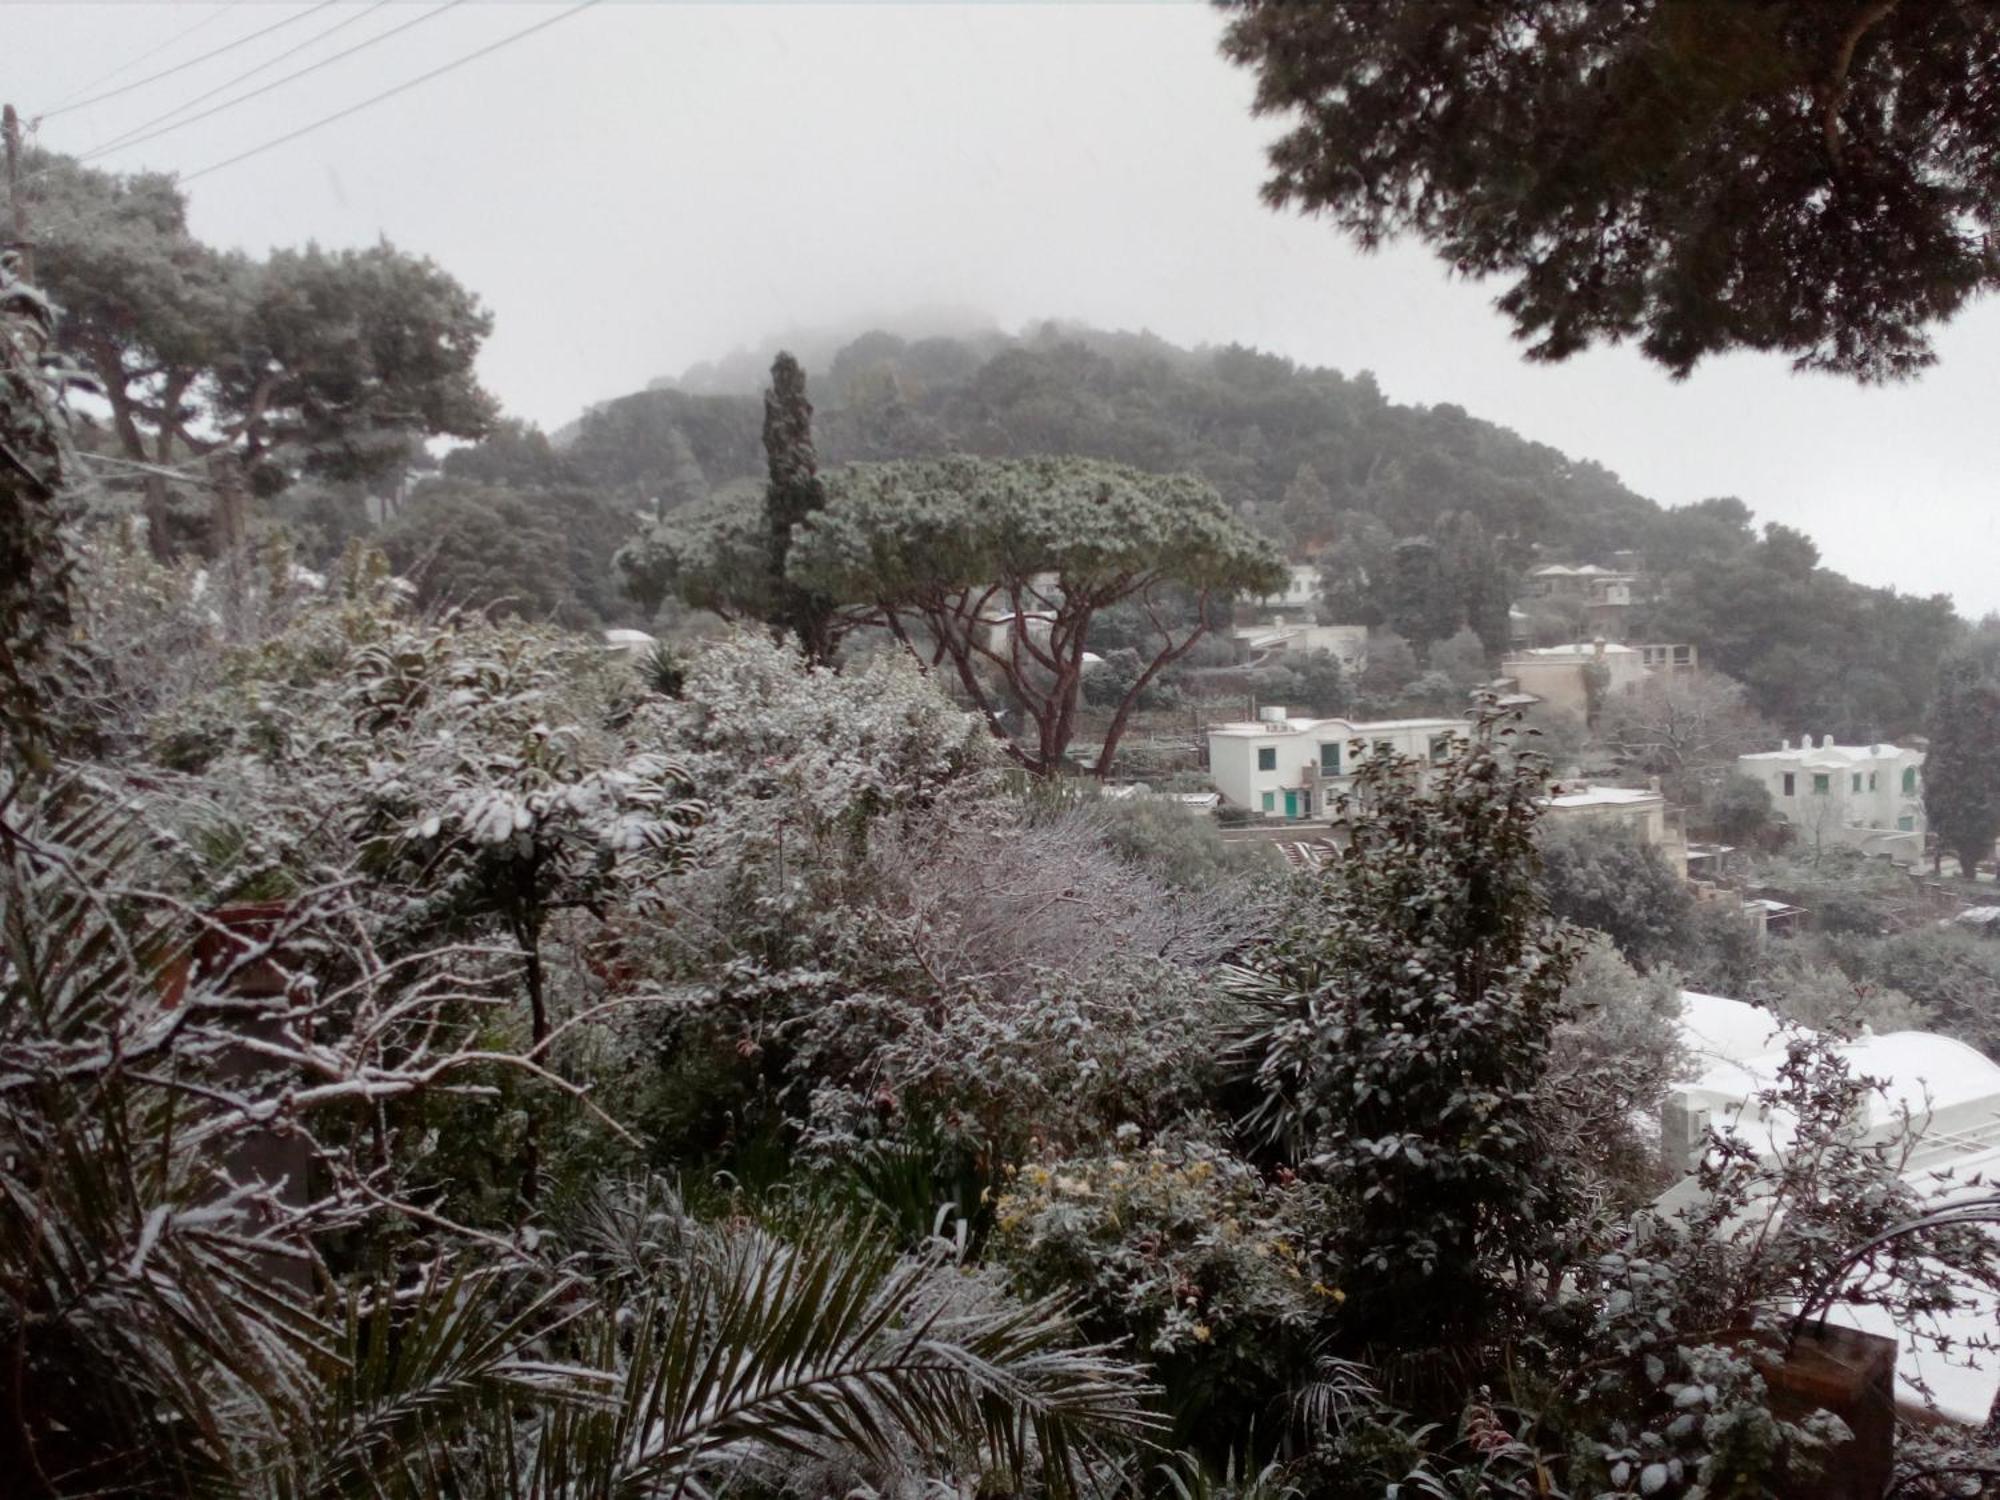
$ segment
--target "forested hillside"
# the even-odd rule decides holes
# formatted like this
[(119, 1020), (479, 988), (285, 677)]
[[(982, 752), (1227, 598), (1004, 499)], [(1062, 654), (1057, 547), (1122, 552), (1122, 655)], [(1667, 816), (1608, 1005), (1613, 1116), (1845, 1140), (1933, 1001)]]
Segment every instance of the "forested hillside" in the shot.
[[(1047, 324), (1016, 340), (988, 333), (908, 340), (880, 331), (857, 337), (810, 374), (820, 454), (827, 464), (965, 452), (995, 457), (1067, 452), (1205, 477), (1243, 517), (1294, 554), (1364, 568), (1395, 538), (1425, 535), (1450, 513), (1475, 515), (1517, 570), (1537, 560), (1603, 561), (1634, 552), (1648, 576), (1634, 634), (1699, 646), (1705, 662), (1744, 682), (1763, 713), (1786, 728), (1870, 739), (1917, 731), (1940, 654), (1961, 629), (1947, 601), (1860, 586), (1820, 566), (1811, 540), (1787, 527), (1756, 528), (1749, 507), (1728, 497), (1667, 509), (1626, 488), (1611, 471), (1479, 419), (1454, 405), (1408, 406), (1389, 401), (1369, 374), (1308, 367), (1239, 346), (1187, 351), (1153, 336)], [(555, 452), (516, 431), (447, 459), (446, 470), (499, 482), (586, 485), (634, 512), (691, 505), (763, 470), (758, 394), (714, 394), (708, 371), (699, 395), (665, 382), (591, 410)]]

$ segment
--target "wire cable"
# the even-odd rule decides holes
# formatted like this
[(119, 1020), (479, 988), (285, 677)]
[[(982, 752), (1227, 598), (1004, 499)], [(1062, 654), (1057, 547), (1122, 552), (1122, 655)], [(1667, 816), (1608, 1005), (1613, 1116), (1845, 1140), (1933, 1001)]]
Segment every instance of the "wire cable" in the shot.
[(105, 152), (136, 147), (207, 119), (269, 93), (432, 19), (446, 11), (462, 4), (466, 0), (445, 0), (442, 4), (345, 49), (249, 91), (146, 134), (142, 134), (113, 146), (95, 149), (78, 158), (78, 162), (86, 162)]
[(371, 4), (354, 10), (313, 36), (260, 62), (211, 89), (151, 119), (120, 133), (106, 141), (90, 147), (76, 157), (79, 162), (86, 162), (135, 142), (133, 138), (187, 111), (284, 60), (312, 47), (321, 41), (388, 4), (392, 0), (376, 0)]
[[(502, 49), (597, 5), (602, 0), (582, 0), (565, 10), (456, 59), (303, 126), (195, 171), (177, 176), (177, 184), (184, 185), (307, 135)], [(44, 239), (90, 225), (124, 206), (123, 199), (115, 199), (96, 208), (53, 223), (36, 226), (38, 238)]]
[[(145, 49), (124, 63), (72, 90), (52, 105), (52, 109), (62, 108), (80, 96), (132, 70), (149, 59), (163, 56), (184, 41), (242, 3), (244, 0), (226, 0), (226, 3), (214, 7), (208, 14), (182, 30), (158, 47)], [(43, 111), (36, 119), (47, 116), (48, 111)]]
[(217, 57), (282, 28), (291, 25), (335, 4), (339, 0), (319, 0), (316, 4), (201, 55), (149, 76), (78, 102), (62, 105), (43, 112), (36, 120), (46, 120), (100, 103), (157, 82)]
[(244, 151), (179, 178), (181, 184), (189, 183), (297, 139), (477, 60), (595, 6), (602, 0), (581, 0), (567, 9), (442, 66), (435, 68), (350, 106)]

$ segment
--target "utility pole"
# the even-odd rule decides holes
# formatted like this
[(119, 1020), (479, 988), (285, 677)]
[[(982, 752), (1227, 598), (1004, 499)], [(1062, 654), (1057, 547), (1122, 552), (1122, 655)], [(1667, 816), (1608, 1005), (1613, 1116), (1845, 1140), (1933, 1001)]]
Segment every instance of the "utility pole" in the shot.
[(34, 278), (33, 251), (29, 238), (27, 211), (20, 192), (19, 165), (21, 134), (20, 118), (13, 104), (8, 102), (0, 112), (0, 129), (4, 129), (5, 162), (9, 200), (11, 248), (18, 252), (21, 277), (32, 284)]

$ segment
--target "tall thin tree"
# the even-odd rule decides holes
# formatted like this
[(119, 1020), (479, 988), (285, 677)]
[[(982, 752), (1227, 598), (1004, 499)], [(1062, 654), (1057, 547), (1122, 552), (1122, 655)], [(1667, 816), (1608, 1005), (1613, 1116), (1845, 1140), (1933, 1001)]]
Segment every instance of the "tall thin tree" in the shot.
[(775, 607), (770, 621), (778, 630), (795, 635), (804, 654), (815, 663), (829, 662), (835, 642), (833, 600), (793, 583), (786, 571), (795, 528), (826, 506), (826, 496), (819, 475), (804, 370), (789, 352), (780, 352), (772, 365), (771, 386), (766, 394), (763, 433), (769, 476), (766, 498), (769, 573)]

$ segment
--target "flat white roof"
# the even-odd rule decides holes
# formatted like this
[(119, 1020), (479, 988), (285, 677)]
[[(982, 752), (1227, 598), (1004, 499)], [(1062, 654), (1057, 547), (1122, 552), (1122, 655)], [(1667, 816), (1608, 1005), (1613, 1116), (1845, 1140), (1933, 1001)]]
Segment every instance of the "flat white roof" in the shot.
[(1336, 727), (1343, 731), (1342, 739), (1365, 738), (1375, 732), (1426, 729), (1464, 729), (1468, 722), (1465, 718), (1439, 717), (1363, 722), (1349, 721), (1335, 718), (1313, 719), (1288, 719), (1282, 723), (1261, 721), (1237, 721), (1210, 725), (1207, 729), (1208, 736), (1249, 737), (1299, 735), (1322, 733)]
[(1547, 799), (1547, 805), (1562, 808), (1600, 806), (1629, 806), (1652, 802), (1665, 802), (1662, 794), (1651, 790), (1592, 785), (1582, 788), (1559, 793)]
[(1803, 764), (1811, 764), (1809, 757), (1822, 757), (1829, 763), (1844, 763), (1874, 759), (1892, 759), (1907, 755), (1921, 756), (1922, 752), (1887, 744), (1875, 744), (1866, 746), (1818, 745), (1744, 754), (1738, 757), (1739, 761), (1780, 761), (1799, 760)]
[[(1510, 659), (1530, 658), (1547, 659), (1576, 655), (1593, 656), (1598, 652), (1596, 642), (1585, 642), (1538, 648), (1531, 648), (1507, 654)], [(1606, 642), (1603, 648), (1605, 655), (1641, 654), (1639, 648), (1617, 643)]]

